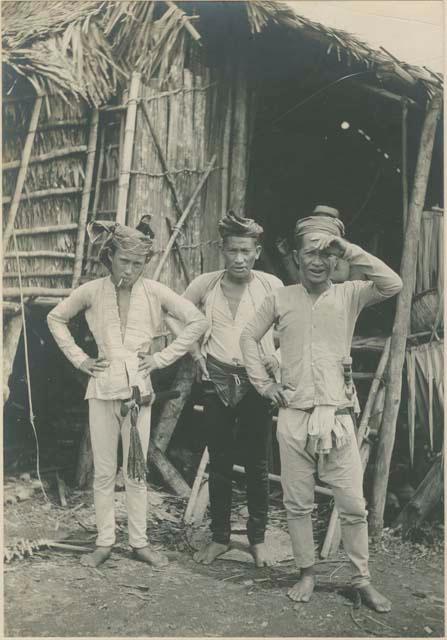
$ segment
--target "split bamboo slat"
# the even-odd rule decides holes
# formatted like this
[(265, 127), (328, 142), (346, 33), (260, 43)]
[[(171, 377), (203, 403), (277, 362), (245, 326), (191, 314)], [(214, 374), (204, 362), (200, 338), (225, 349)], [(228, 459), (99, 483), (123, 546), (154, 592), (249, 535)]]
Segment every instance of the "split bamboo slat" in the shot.
[(20, 251), (16, 253), (12, 252), (6, 253), (4, 256), (5, 259), (11, 258), (11, 259), (16, 257), (16, 254), (20, 258), (35, 258), (40, 257), (73, 260), (75, 259), (75, 253), (70, 253), (57, 251), (45, 250), (35, 250), (31, 251)]
[(437, 126), (442, 106), (441, 96), (437, 94), (432, 100), (427, 111), (422, 129), (418, 155), (404, 241), (401, 264), (402, 290), (398, 298), (391, 342), (389, 380), (385, 401), (382, 425), (379, 436), (370, 507), (370, 526), (373, 535), (380, 535), (383, 528), (383, 520), (391, 459), (394, 443), (397, 418), (401, 400), (402, 380), (402, 373), (409, 330), (412, 296), (416, 272), (417, 252), (421, 220), (427, 187)]
[(56, 225), (51, 225), (43, 227), (23, 228), (15, 230), (16, 237), (21, 236), (31, 236), (44, 235), (49, 234), (58, 233), (62, 231), (75, 231), (78, 227), (77, 223), (70, 223), (66, 224)]
[(402, 195), (403, 217), (403, 229), (406, 230), (406, 225), (408, 213), (408, 104), (406, 100), (402, 98), (402, 122), (401, 126), (402, 146), (401, 172), (402, 178)]
[[(46, 189), (32, 192), (24, 194), (22, 193), (17, 199), (18, 202), (25, 200), (31, 200), (50, 197), (60, 197), (69, 196), (82, 193), (83, 189), (76, 187), (60, 187), (58, 188)], [(13, 198), (9, 196), (1, 198), (3, 206), (12, 202)], [(8, 224), (10, 219), (8, 214)], [(12, 203), (11, 206), (12, 209)], [(5, 232), (6, 235), (6, 229)]]
[[(68, 296), (72, 290), (67, 288), (53, 288), (38, 286), (40, 287), (23, 287), (23, 297), (35, 297), (39, 296), (52, 297), (58, 297), (63, 298)], [(3, 287), (3, 298), (20, 298), (20, 288), (16, 287)]]
[[(47, 270), (45, 271), (21, 272), (20, 275), (22, 280), (26, 279), (30, 279), (40, 277), (46, 278), (61, 277), (68, 277), (72, 276), (72, 271), (64, 270), (66, 271), (49, 271)], [(9, 272), (3, 271), (2, 277), (5, 279), (18, 278), (20, 273), (16, 272)]]
[(6, 252), (14, 227), (17, 214), (19, 207), (28, 167), (35, 136), (43, 99), (43, 95), (38, 95), (35, 101), (27, 135), (22, 155), (20, 167), (18, 174), (13, 197), (2, 200), (5, 205), (5, 200), (11, 204), (8, 214), (8, 218), (3, 235), (3, 252)]
[(116, 215), (116, 221), (121, 224), (125, 224), (130, 177), (130, 173), (132, 162), (137, 106), (139, 96), (141, 73), (133, 72), (131, 77), (127, 107), (125, 132), (123, 148), (122, 165), (120, 169)]
[(91, 192), (96, 151), (99, 120), (99, 113), (98, 109), (94, 109), (92, 113), (89, 134), (86, 164), (85, 177), (78, 224), (78, 231), (76, 245), (75, 261), (73, 271), (72, 288), (77, 287), (81, 276), (84, 252), (86, 228)]
[[(66, 157), (72, 155), (76, 155), (84, 153), (88, 150), (85, 145), (79, 145), (62, 149), (57, 149), (53, 151), (37, 156), (30, 157), (29, 164), (36, 164), (50, 161), (54, 159)], [(17, 161), (6, 162), (2, 164), (2, 170), (5, 171), (16, 169), (20, 167), (21, 161), (17, 159)]]

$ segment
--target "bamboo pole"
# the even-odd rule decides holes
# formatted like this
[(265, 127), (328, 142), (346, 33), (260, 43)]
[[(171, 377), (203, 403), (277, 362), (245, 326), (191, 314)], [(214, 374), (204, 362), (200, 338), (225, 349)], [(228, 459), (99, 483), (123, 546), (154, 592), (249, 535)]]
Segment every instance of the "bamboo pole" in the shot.
[(205, 447), (196, 475), (191, 491), (189, 499), (184, 515), (184, 520), (186, 524), (191, 524), (193, 520), (193, 515), (195, 506), (199, 492), (202, 486), (205, 475), (206, 468), (208, 464), (209, 460), (209, 455), (207, 446)]
[[(183, 257), (180, 245), (179, 245), (177, 240), (175, 240), (175, 246), (176, 252), (186, 280), (187, 284), (189, 285), (191, 281), (191, 278)], [(173, 232), (173, 229), (170, 220), (167, 218), (165, 218), (168, 229), (170, 236)]]
[[(36, 131), (39, 132), (46, 131), (54, 129), (62, 128), (77, 127), (82, 127), (88, 124), (88, 118), (83, 118), (81, 119), (72, 119), (60, 120), (52, 122), (48, 122), (43, 124), (38, 125)], [(27, 130), (22, 127), (14, 126), (15, 127), (7, 126), (2, 129), (4, 133), (10, 132), (14, 132), (14, 134), (19, 135), (21, 131)]]
[(380, 535), (383, 528), (383, 519), (391, 458), (394, 444), (396, 425), (401, 398), (402, 376), (411, 310), (411, 304), (416, 268), (416, 260), (420, 226), (430, 170), (432, 155), (438, 120), (440, 116), (442, 105), (441, 95), (437, 94), (430, 103), (422, 129), (411, 200), (409, 208), (407, 224), (403, 247), (401, 266), (401, 274), (403, 282), (403, 288), (398, 298), (391, 342), (389, 376), (389, 383), (386, 394), (382, 425), (379, 436), (370, 508), (370, 526), (372, 535)]
[[(87, 145), (79, 145), (76, 146), (59, 149), (36, 156), (30, 157), (29, 164), (37, 164), (42, 163), (59, 158), (85, 153), (87, 150)], [(20, 167), (21, 161), (17, 159), (16, 161), (6, 162), (2, 164), (2, 170), (7, 171), (15, 169)]]
[(402, 122), (401, 126), (402, 130), (402, 165), (401, 169), (402, 173), (402, 194), (403, 216), (403, 228), (405, 232), (408, 213), (408, 154), (408, 130), (407, 126), (408, 112), (408, 104), (405, 98), (402, 101)]
[(3, 331), (3, 348), (2, 352), (3, 368), (3, 398), (5, 403), (9, 397), (10, 391), (8, 383), (12, 370), (23, 325), (22, 315), (15, 315), (6, 322), (4, 322)]
[[(71, 293), (72, 289), (64, 288), (59, 289), (55, 288), (41, 287), (22, 287), (23, 296), (28, 297), (46, 296), (51, 297), (66, 297)], [(3, 298), (21, 298), (21, 291), (19, 287), (10, 287), (12, 288), (5, 287), (3, 290)]]
[(44, 95), (38, 95), (36, 98), (22, 155), (20, 168), (18, 174), (13, 199), (9, 198), (7, 202), (11, 201), (11, 205), (9, 210), (7, 223), (3, 235), (3, 252), (6, 252), (12, 232), (13, 231), (25, 181), (32, 148), (34, 142), (37, 125), (39, 118)]
[(201, 37), (200, 33), (196, 30), (189, 20), (189, 18), (175, 3), (170, 0), (165, 0), (165, 3), (168, 7), (173, 8), (178, 12), (182, 14), (182, 21), (183, 25), (187, 30), (195, 41), (201, 46), (202, 45), (201, 41)]
[(16, 237), (21, 236), (31, 236), (49, 234), (70, 231), (75, 231), (78, 227), (78, 223), (70, 223), (66, 224), (56, 225), (42, 226), (44, 227), (24, 228), (15, 230)]
[[(46, 271), (26, 272), (21, 272), (20, 275), (22, 279), (42, 278), (61, 277), (72, 277), (72, 271), (64, 271), (58, 270), (51, 272)], [(5, 279), (18, 278), (20, 273), (16, 272), (7, 272), (3, 271), (2, 277)]]
[(120, 171), (117, 202), (116, 221), (121, 224), (125, 224), (126, 220), (126, 213), (130, 179), (130, 173), (132, 162), (137, 106), (140, 86), (141, 74), (137, 72), (133, 72), (131, 77), (127, 107), (122, 163), (120, 167)]
[[(361, 456), (363, 471), (365, 471), (369, 456), (370, 446), (367, 439), (369, 431), (369, 422), (376, 402), (377, 396), (389, 358), (391, 339), (387, 338), (368, 395), (368, 396), (357, 433), (357, 441)], [(341, 533), (338, 512), (335, 506), (332, 511), (323, 545), (320, 554), (321, 558), (326, 558), (337, 553), (341, 538)]]
[[(54, 196), (61, 197), (76, 194), (82, 192), (82, 188), (72, 187), (64, 187), (62, 188), (54, 188), (42, 190), (37, 191), (25, 194), (21, 194), (17, 199), (18, 203), (22, 200), (28, 200), (37, 199)], [(13, 200), (16, 200), (15, 195), (14, 198), (7, 196), (2, 198), (2, 204), (5, 205), (11, 203), (11, 210), (13, 207)], [(8, 214), (8, 225), (10, 218), (10, 214)], [(5, 237), (6, 235), (6, 229), (5, 231)], [(10, 232), (9, 235), (10, 238)]]
[(69, 253), (57, 251), (45, 250), (35, 250), (33, 251), (20, 251), (16, 254), (15, 252), (11, 252), (4, 254), (4, 259), (12, 258), (16, 258), (17, 255), (20, 258), (32, 258), (41, 257), (73, 260), (75, 257), (75, 253)]
[[(98, 209), (98, 205), (101, 192), (101, 186), (104, 163), (104, 158), (105, 128), (103, 127), (101, 132), (100, 141), (100, 147), (98, 165), (97, 171), (95, 188), (94, 197), (91, 215), (91, 221), (95, 221)], [(87, 255), (86, 260), (87, 262), (91, 259), (93, 246), (91, 242), (89, 242), (87, 248)]]
[(78, 227), (72, 285), (73, 288), (77, 287), (81, 276), (84, 252), (86, 228), (91, 192), (96, 151), (99, 120), (99, 113), (98, 109), (94, 109), (92, 114), (89, 135), (85, 176)]
[(156, 269), (153, 278), (154, 280), (158, 280), (161, 272), (179, 233), (197, 198), (201, 190), (206, 182), (215, 163), (216, 159), (216, 155), (214, 155), (211, 160), (206, 170), (202, 176), (191, 198), (182, 215), (175, 226), (173, 233), (170, 238)]

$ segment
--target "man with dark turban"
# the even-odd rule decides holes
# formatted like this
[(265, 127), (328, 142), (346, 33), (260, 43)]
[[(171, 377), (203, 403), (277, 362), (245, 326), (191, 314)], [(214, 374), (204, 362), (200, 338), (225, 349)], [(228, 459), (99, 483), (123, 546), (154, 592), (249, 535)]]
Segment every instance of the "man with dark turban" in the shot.
[[(253, 266), (261, 251), (260, 237), (264, 229), (253, 220), (230, 211), (219, 223), (224, 269), (199, 276), (188, 287), (183, 295), (205, 312), (209, 327), (193, 357), (197, 358), (204, 385), (204, 400), (207, 444), (210, 458), (209, 485), (212, 541), (193, 556), (198, 563), (209, 564), (229, 549), (231, 529), (232, 475), (237, 445), (245, 466), (247, 481), (248, 515), (247, 532), (251, 551), (258, 567), (270, 564), (264, 541), (268, 512), (268, 463), (272, 429), (269, 403), (258, 395), (248, 380), (239, 345), (239, 336), (245, 324), (260, 306), (266, 296), (283, 285), (274, 275), (253, 270)], [(263, 362), (273, 376), (279, 366), (275, 353), (273, 334), (270, 330), (259, 345)]]
[[(89, 225), (88, 232), (92, 243), (100, 243), (99, 258), (110, 272), (109, 276), (93, 280), (77, 288), (48, 314), (48, 325), (61, 350), (74, 366), (90, 376), (85, 397), (89, 402), (89, 417), (94, 466), (94, 499), (98, 534), (95, 551), (85, 558), (88, 565), (97, 566), (109, 558), (115, 539), (114, 489), (117, 466), (118, 441), (121, 435), (123, 447), (123, 469), (127, 499), (129, 542), (137, 559), (155, 565), (165, 564), (167, 559), (149, 546), (146, 533), (147, 489), (145, 481), (145, 466), (149, 442), (152, 390), (150, 372), (168, 366), (186, 353), (205, 331), (207, 326), (206, 318), (191, 303), (158, 282), (143, 277), (143, 271), (152, 254), (152, 236), (149, 225), (143, 219), (137, 229), (111, 222), (95, 222)], [(90, 358), (75, 342), (67, 326), (69, 320), (83, 311), (97, 345), (98, 358)], [(183, 324), (183, 329), (170, 345), (155, 355), (149, 354), (153, 337), (157, 334), (163, 317), (168, 312)], [(142, 461), (143, 470), (135, 474), (130, 463), (134, 448)]]
[[(295, 232), (296, 248), (294, 255), (300, 271), (301, 283), (276, 290), (266, 298), (261, 308), (242, 333), (241, 347), (250, 380), (262, 396), (273, 399), (280, 393), (277, 435), (280, 447), (281, 475), (289, 528), (296, 564), (301, 573), (299, 581), (289, 591), (289, 598), (299, 602), (309, 602), (314, 588), (314, 548), (311, 517), (314, 500), (315, 474), (332, 488), (341, 523), (343, 545), (353, 568), (352, 583), (366, 603), (380, 613), (389, 611), (391, 604), (370, 583), (368, 564), (368, 530), (362, 484), (362, 467), (351, 414), (358, 409), (355, 391), (347, 369), (356, 320), (362, 309), (399, 293), (402, 285), (400, 277), (379, 259), (344, 239), (344, 225), (338, 217), (338, 212), (330, 207), (319, 206), (310, 217), (298, 220)], [(282, 361), (281, 371), (282, 385), (294, 386), (294, 390), (285, 391), (272, 382), (259, 355), (258, 345), (273, 323), (277, 323)], [(367, 279), (333, 284), (331, 278), (338, 256), (362, 270)]]

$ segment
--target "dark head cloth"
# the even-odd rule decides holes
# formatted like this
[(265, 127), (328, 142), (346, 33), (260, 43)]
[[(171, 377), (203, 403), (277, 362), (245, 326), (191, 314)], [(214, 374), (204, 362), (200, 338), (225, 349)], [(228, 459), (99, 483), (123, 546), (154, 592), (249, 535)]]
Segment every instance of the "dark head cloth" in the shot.
[(339, 213), (337, 209), (324, 205), (317, 205), (314, 210), (312, 216), (304, 218), (298, 220), (295, 227), (295, 237), (301, 237), (308, 233), (317, 233), (342, 237), (345, 235), (345, 228), (343, 223), (339, 218)]
[(95, 221), (87, 225), (87, 232), (92, 244), (100, 244), (98, 257), (105, 266), (110, 269), (109, 249), (119, 249), (140, 256), (146, 257), (152, 255), (153, 235), (147, 224), (142, 228), (148, 227), (150, 233), (144, 233), (141, 231), (115, 222), (105, 221)]
[(224, 238), (230, 236), (235, 236), (259, 238), (263, 232), (263, 228), (252, 219), (239, 216), (234, 211), (230, 210), (226, 216), (221, 219), (218, 226), (219, 234)]

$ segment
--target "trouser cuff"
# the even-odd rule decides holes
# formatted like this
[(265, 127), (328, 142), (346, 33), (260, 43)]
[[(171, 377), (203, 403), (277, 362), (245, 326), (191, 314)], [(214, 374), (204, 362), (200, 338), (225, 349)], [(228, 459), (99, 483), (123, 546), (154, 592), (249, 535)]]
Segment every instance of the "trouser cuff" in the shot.
[(351, 581), (351, 586), (356, 589), (365, 587), (369, 585), (371, 581), (369, 577), (359, 577), (357, 578), (352, 578)]
[(212, 541), (217, 543), (219, 544), (228, 545), (230, 541), (230, 534), (226, 535), (213, 533), (212, 537)]

